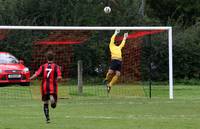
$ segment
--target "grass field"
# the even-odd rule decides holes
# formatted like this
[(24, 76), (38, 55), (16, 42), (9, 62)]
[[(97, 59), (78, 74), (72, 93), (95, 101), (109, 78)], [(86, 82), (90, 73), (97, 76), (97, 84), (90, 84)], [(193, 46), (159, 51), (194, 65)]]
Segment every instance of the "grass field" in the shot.
[[(9, 92), (10, 90), (12, 95), (17, 97), (17, 93), (14, 94), (14, 88), (2, 87), (0, 89), (1, 96), (0, 103), (0, 129), (73, 129), (198, 129), (200, 126), (200, 86), (193, 86), (175, 85), (174, 90), (175, 97), (174, 100), (168, 100), (168, 87), (164, 86), (154, 86), (152, 92), (152, 98), (150, 99), (144, 95), (138, 96), (125, 96), (113, 94), (114, 95), (107, 96), (105, 91), (100, 88), (92, 88), (96, 92), (100, 91), (97, 96), (92, 95), (91, 91), (91, 87), (84, 89), (88, 94), (84, 96), (75, 96), (67, 95), (65, 99), (60, 99), (56, 109), (50, 109), (51, 123), (46, 125), (43, 113), (42, 104), (37, 95), (37, 90), (33, 90), (34, 87), (31, 88), (33, 94), (30, 94), (29, 89), (23, 90), (21, 89), (21, 94), (28, 95), (21, 98), (4, 97), (7, 96), (3, 91)], [(60, 89), (61, 93), (64, 92), (66, 87), (63, 86), (63, 89)], [(73, 90), (68, 87), (68, 92)], [(123, 92), (127, 91), (129, 90), (127, 89)], [(20, 89), (18, 86), (17, 89)], [(76, 92), (72, 93), (72, 95)]]

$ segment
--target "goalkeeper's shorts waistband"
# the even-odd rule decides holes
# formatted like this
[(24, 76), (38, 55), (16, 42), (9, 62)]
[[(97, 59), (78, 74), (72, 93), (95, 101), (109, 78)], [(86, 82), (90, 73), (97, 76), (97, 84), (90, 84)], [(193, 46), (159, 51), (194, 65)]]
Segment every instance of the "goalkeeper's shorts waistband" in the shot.
[(110, 60), (117, 60), (122, 61), (122, 58), (113, 58)]

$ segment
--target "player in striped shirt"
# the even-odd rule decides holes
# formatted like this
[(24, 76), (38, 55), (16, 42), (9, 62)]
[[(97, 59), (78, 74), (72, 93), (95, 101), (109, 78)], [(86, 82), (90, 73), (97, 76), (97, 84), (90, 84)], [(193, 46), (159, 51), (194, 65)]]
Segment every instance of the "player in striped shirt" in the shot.
[(38, 70), (35, 73), (30, 79), (32, 80), (39, 76), (40, 75), (42, 75), (42, 79), (41, 90), (42, 100), (44, 103), (44, 108), (43, 106), (45, 116), (46, 118), (46, 122), (48, 123), (50, 122), (49, 111), (49, 100), (52, 108), (56, 108), (57, 98), (58, 87), (58, 83), (56, 83), (62, 79), (60, 67), (56, 64), (53, 62), (54, 56), (53, 52), (49, 51), (46, 55), (47, 61), (48, 62), (40, 66)]

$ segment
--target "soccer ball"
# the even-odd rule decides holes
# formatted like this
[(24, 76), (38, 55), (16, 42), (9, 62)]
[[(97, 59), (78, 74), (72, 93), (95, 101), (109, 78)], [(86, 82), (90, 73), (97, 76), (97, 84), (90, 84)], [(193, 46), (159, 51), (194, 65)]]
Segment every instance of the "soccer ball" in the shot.
[(107, 5), (104, 9), (104, 12), (107, 14), (111, 12), (111, 8), (108, 6)]

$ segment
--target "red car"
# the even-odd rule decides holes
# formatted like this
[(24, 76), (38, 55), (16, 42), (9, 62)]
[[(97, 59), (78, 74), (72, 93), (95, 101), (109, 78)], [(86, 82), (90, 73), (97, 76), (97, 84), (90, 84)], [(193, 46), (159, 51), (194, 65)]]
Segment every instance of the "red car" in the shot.
[(31, 85), (30, 84), (30, 72), (28, 68), (23, 65), (23, 61), (20, 61), (15, 57), (11, 54), (7, 52), (0, 52), (0, 84), (8, 84), (12, 83), (19, 84), (25, 86)]

